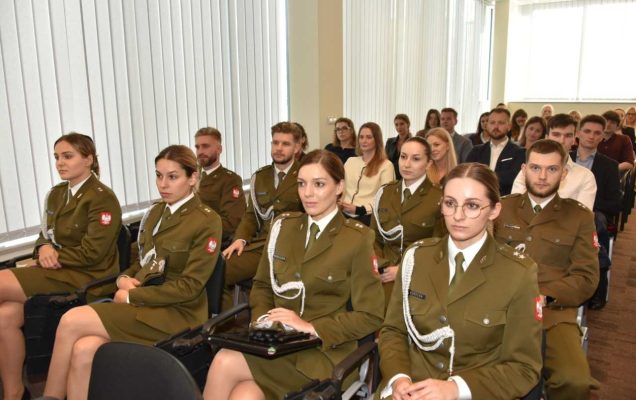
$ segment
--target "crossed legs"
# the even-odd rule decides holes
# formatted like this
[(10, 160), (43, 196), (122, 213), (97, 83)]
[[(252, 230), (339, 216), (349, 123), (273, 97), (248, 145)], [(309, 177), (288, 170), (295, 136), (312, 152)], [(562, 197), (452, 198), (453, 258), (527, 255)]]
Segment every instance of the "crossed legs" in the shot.
[(24, 323), (24, 304), (26, 300), (26, 295), (14, 274), (9, 270), (1, 270), (0, 275), (0, 378), (2, 382), (4, 400), (20, 399), (24, 390), (22, 379), (22, 370), (25, 354), (25, 343), (21, 328)]
[(252, 400), (265, 400), (265, 395), (256, 383), (243, 354), (232, 350), (223, 349), (216, 354), (208, 373), (207, 380), (203, 395), (205, 400), (237, 400), (241, 399)]

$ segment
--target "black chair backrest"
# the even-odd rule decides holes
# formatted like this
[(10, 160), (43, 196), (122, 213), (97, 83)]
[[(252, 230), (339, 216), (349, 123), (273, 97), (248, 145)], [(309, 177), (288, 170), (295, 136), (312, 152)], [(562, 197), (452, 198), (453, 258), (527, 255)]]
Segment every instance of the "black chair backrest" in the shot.
[(129, 343), (111, 342), (100, 347), (96, 353), (93, 362), (90, 380), (88, 400), (107, 400), (114, 399), (121, 400), (202, 399), (201, 393), (189, 372), (185, 368), (177, 359), (165, 351), (155, 347)]
[(120, 272), (126, 269), (130, 266), (131, 252), (131, 235), (130, 231), (126, 225), (122, 224), (118, 237), (117, 241), (117, 245), (119, 256), (119, 260)]
[(219, 254), (214, 270), (206, 285), (206, 289), (208, 300), (208, 313), (210, 317), (213, 314), (219, 314), (221, 311), (221, 307), (224, 287), (225, 263), (224, 258)]

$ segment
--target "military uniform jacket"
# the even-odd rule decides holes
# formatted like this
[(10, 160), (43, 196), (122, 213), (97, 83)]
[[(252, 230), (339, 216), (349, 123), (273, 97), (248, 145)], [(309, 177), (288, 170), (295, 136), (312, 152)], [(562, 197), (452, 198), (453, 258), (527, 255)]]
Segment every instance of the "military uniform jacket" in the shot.
[[(323, 357), (312, 357), (312, 350), (298, 354), (296, 368), (307, 376), (331, 376), (333, 365), (341, 361), (358, 346), (356, 341), (379, 329), (383, 319), (384, 299), (382, 284), (372, 269), (373, 245), (373, 233), (369, 228), (354, 220), (345, 219), (341, 213), (337, 213), (314, 243), (309, 252), (305, 253), (308, 216), (300, 213), (285, 213), (277, 240), (273, 260), (275, 278), (279, 286), (291, 281), (303, 281), (306, 292), (302, 319), (312, 323), (323, 344), (319, 350), (330, 362)], [(274, 294), (271, 286), (269, 261), (264, 253), (254, 279), (250, 300), (252, 307), (252, 318), (256, 319), (272, 308), (281, 307), (300, 313), (301, 298), (287, 300)], [(346, 310), (349, 300), (353, 309)], [(284, 295), (293, 295), (295, 291), (288, 291)]]
[[(272, 222), (276, 216), (285, 211), (304, 211), (298, 194), (297, 177), (299, 164), (295, 160), (282, 182), (276, 188), (274, 174), (277, 172), (273, 164), (260, 168), (253, 176), (253, 187), (249, 188), (254, 192), (257, 204), (253, 203), (251, 194), (248, 198), (247, 211), (235, 233), (235, 239), (244, 239), (248, 244), (244, 250), (256, 249), (263, 246)], [(273, 217), (268, 220), (263, 221), (254, 209), (258, 206), (263, 213), (271, 206), (273, 208)]]
[(545, 329), (563, 322), (576, 323), (577, 308), (593, 295), (599, 281), (598, 248), (593, 214), (587, 207), (575, 200), (560, 198), (558, 194), (539, 214), (534, 214), (528, 193), (508, 195), (502, 199), (502, 210), (495, 224), (495, 235), (498, 241), (508, 244), (529, 256), (538, 264), (538, 274), (540, 293), (556, 300), (543, 309)]
[[(129, 290), (129, 303), (139, 307), (136, 319), (166, 333), (176, 332), (175, 326), (179, 326), (183, 329), (196, 326), (206, 321), (208, 317), (207, 298), (205, 286), (212, 273), (220, 251), (221, 237), (221, 220), (217, 213), (201, 202), (196, 195), (168, 218), (162, 220), (159, 228), (153, 238), (153, 230), (161, 218), (166, 206), (164, 202), (157, 203), (151, 208), (138, 238), (140, 249), (140, 255), (144, 255), (154, 247), (157, 254), (157, 259), (167, 259), (167, 264), (164, 284), (140, 287)], [(145, 273), (138, 258), (123, 274), (132, 277), (138, 277)]]
[[(509, 246), (498, 244), (490, 235), (467, 269), (453, 293), (449, 297), (448, 237), (427, 239), (415, 243), (414, 265), (408, 297), (413, 323), (420, 334), (425, 335), (448, 325), (455, 332), (454, 375), (460, 376), (467, 384), (474, 399), (510, 399), (522, 397), (537, 384), (542, 366), (540, 313), (536, 311), (536, 300), (539, 294), (537, 283), (537, 267), (528, 256), (515, 255)], [(412, 341), (406, 327), (403, 312), (402, 266), (394, 288), (380, 336), (380, 366), (384, 381), (377, 390), (382, 390), (390, 379), (399, 373), (407, 374), (415, 382), (429, 378), (445, 380), (449, 377), (450, 339), (445, 339), (441, 347), (428, 352), (419, 349)]]
[(378, 267), (398, 265), (402, 257), (402, 252), (413, 243), (418, 240), (435, 236), (443, 236), (444, 229), (439, 208), (439, 201), (442, 196), (441, 189), (426, 178), (418, 188), (404, 204), (402, 204), (402, 180), (397, 180), (385, 185), (377, 209), (373, 210), (377, 215), (383, 230), (387, 232), (399, 224), (403, 224), (403, 238), (397, 238), (393, 240), (387, 240), (378, 232), (378, 225), (374, 215), (371, 219), (371, 228), (376, 232), (375, 253), (378, 258)]
[(246, 210), (246, 203), (242, 183), (240, 176), (220, 165), (215, 171), (208, 175), (204, 171), (200, 171), (201, 177), (199, 184), (198, 194), (202, 202), (214, 210), (221, 217), (223, 232), (223, 242), (231, 240), (238, 225)]
[(95, 176), (91, 175), (74, 196), (68, 199), (70, 185), (66, 182), (54, 186), (48, 195), (46, 203), (46, 231), (52, 230), (52, 237), (41, 232), (35, 246), (34, 256), (36, 259), (39, 247), (46, 244), (55, 246), (59, 256), (58, 260), (63, 268), (58, 270), (42, 269), (42, 273), (48, 278), (67, 283), (79, 288), (91, 280), (116, 275), (119, 271), (119, 262), (117, 246), (117, 239), (121, 226), (121, 209), (118, 200), (112, 190), (99, 181)]

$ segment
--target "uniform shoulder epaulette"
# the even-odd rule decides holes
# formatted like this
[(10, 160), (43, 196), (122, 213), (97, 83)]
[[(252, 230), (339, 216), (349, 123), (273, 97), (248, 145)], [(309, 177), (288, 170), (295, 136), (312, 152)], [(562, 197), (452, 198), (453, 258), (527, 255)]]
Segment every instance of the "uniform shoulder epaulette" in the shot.
[(569, 198), (561, 198), (562, 202), (567, 203), (567, 204), (577, 206), (577, 207), (585, 210), (590, 211), (590, 209), (585, 205), (577, 200)]
[(362, 223), (354, 219), (352, 219), (346, 218), (344, 224), (347, 227), (356, 230), (360, 232), (364, 232), (370, 228)]
[(214, 210), (207, 205), (203, 203), (199, 203), (201, 204), (198, 204), (197, 208), (205, 214), (208, 215), (214, 213)]
[(395, 185), (396, 184), (400, 183), (400, 180), (394, 180), (392, 181), (391, 181), (383, 185), (382, 186), (386, 187)]
[(436, 245), (443, 239), (439, 237), (430, 237), (432, 238), (427, 238), (419, 240), (413, 243), (412, 246), (423, 247), (427, 247), (431, 246)]
[(278, 220), (279, 219), (283, 219), (298, 218), (303, 216), (305, 214), (304, 213), (297, 211), (288, 211), (280, 214), (276, 217), (274, 221)]
[(530, 267), (535, 263), (530, 256), (511, 247), (507, 245), (498, 243), (496, 246), (498, 252), (508, 258), (513, 260), (522, 265), (526, 267)]
[(272, 169), (273, 167), (273, 165), (271, 163), (260, 168), (255, 171), (255, 174), (268, 170)]
[(68, 182), (67, 181), (63, 181), (59, 183), (52, 187), (54, 188), (63, 187), (68, 185)]
[(512, 193), (501, 197), (502, 201), (504, 199), (514, 198), (522, 196), (522, 194), (520, 193)]

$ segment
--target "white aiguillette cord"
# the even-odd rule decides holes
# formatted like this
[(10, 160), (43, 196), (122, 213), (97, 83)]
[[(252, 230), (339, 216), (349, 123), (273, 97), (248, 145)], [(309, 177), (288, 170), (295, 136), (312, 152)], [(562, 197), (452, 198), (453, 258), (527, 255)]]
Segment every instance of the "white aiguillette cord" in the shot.
[(382, 196), (384, 189), (383, 185), (378, 191), (374, 199), (374, 206), (372, 211), (377, 225), (378, 231), (381, 237), (387, 241), (392, 241), (400, 239), (400, 252), (402, 252), (404, 240), (403, 239), (403, 225), (399, 224), (387, 231), (384, 230), (380, 222), (378, 212), (380, 200)]
[(433, 351), (440, 347), (445, 339), (451, 338), (451, 345), (449, 349), (450, 355), (449, 370), (448, 368), (449, 375), (453, 375), (453, 365), (455, 350), (455, 334), (453, 330), (450, 326), (445, 326), (425, 335), (420, 334), (414, 324), (411, 315), (408, 296), (414, 264), (414, 253), (418, 246), (413, 246), (406, 251), (402, 263), (402, 280), (403, 310), (404, 318), (409, 335), (418, 348), (424, 351)]
[[(271, 286), (273, 291), (276, 296), (287, 299), (295, 299), (301, 296), (301, 306), (299, 316), (302, 316), (304, 311), (305, 297), (305, 288), (302, 281), (291, 281), (279, 286), (274, 275), (274, 269), (273, 256), (274, 256), (277, 238), (280, 232), (283, 218), (279, 218), (274, 223), (271, 230), (267, 249), (267, 253), (269, 264)], [(298, 290), (294, 295), (287, 296), (282, 293), (286, 292), (291, 290)]]

